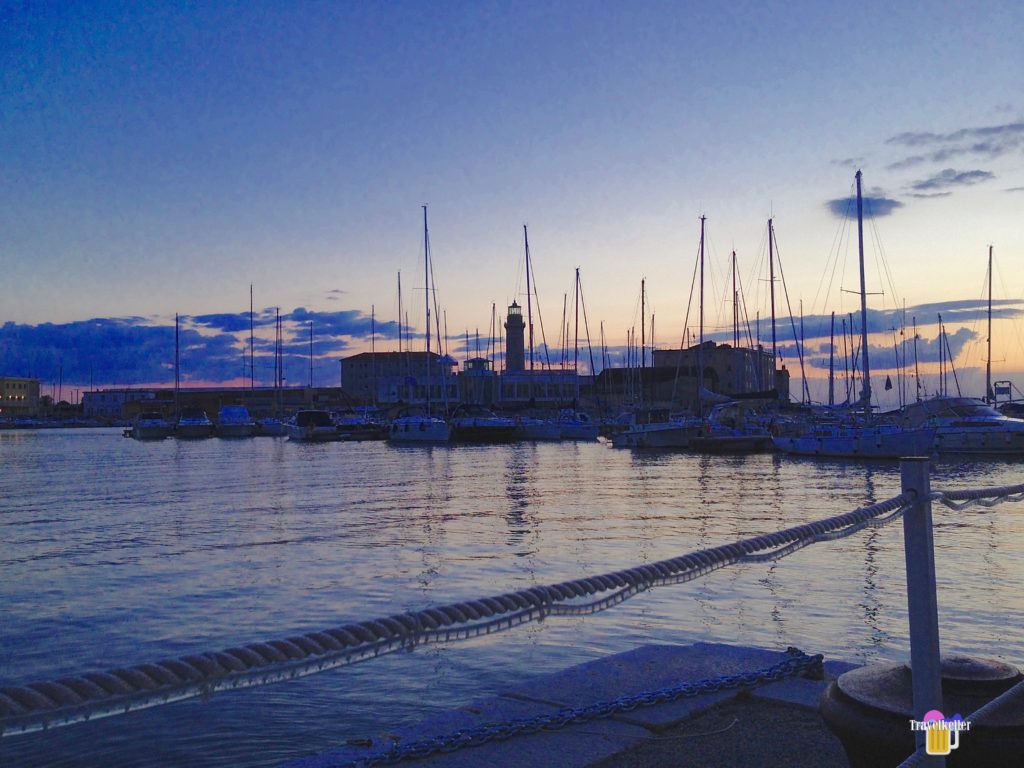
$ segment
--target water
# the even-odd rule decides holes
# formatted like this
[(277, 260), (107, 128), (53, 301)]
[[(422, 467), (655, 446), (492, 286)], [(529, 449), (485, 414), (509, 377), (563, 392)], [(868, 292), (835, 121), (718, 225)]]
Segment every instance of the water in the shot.
[[(384, 443), (299, 444), (277, 439), (135, 442), (112, 430), (0, 432), (0, 686), (124, 666), (337, 626), (344, 623), (623, 568), (844, 512), (900, 492), (896, 465), (816, 462), (775, 456), (705, 457), (678, 454), (640, 455), (595, 444), (546, 444), (481, 447), (394, 447)], [(474, 641), (397, 654), (286, 684), (224, 694), (43, 733), (0, 739), (0, 766), (270, 766), (337, 745), (347, 738), (378, 737), (429, 714), (508, 687), (521, 679), (648, 643), (715, 641), (804, 650), (862, 662), (906, 658), (906, 600), (900, 525), (805, 549), (777, 563), (731, 567), (684, 585), (656, 589), (598, 616), (549, 621)], [(1012, 504), (959, 512), (935, 507), (942, 648), (1024, 662), (1019, 574), (1024, 571), (1024, 508)], [(933, 486), (944, 490), (1024, 482), (1018, 463), (940, 463), (933, 474)]]

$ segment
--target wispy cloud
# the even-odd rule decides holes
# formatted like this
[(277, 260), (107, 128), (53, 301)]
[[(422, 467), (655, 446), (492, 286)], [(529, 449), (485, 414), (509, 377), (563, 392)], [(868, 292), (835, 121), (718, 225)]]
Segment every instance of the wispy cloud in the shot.
[(927, 162), (942, 163), (958, 157), (993, 159), (1024, 150), (1024, 121), (1015, 121), (998, 125), (964, 128), (945, 133), (925, 132), (903, 132), (888, 138), (887, 144), (914, 149), (918, 151), (889, 165), (889, 170), (898, 170), (917, 166)]
[(1013, 187), (1006, 190), (1008, 192), (1024, 192), (1024, 186), (1020, 186), (1016, 187)]
[(913, 183), (911, 187), (914, 191), (915, 196), (922, 195), (931, 196), (948, 192), (950, 188), (970, 186), (995, 178), (993, 173), (978, 169), (966, 171), (958, 171), (952, 168), (947, 168), (927, 178)]

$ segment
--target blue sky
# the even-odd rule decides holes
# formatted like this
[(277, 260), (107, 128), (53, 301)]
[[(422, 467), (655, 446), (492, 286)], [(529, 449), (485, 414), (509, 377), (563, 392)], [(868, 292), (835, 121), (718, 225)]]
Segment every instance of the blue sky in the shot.
[[(81, 353), (113, 360), (161, 354), (89, 328), (172, 328), (175, 311), (192, 318), (244, 312), (252, 282), (258, 309), (321, 313), (324, 376), (338, 356), (366, 346), (366, 318), (397, 319), (396, 272), (400, 271), (410, 322), (422, 330), (422, 204), (428, 203), (438, 296), (453, 335), (489, 328), (492, 307), (523, 299), (522, 223), (528, 223), (545, 325), (558, 331), (562, 300), (580, 266), (592, 327), (603, 321), (612, 346), (638, 319), (639, 282), (645, 276), (664, 346), (679, 344), (702, 214), (708, 216), (709, 268), (724, 276), (729, 253), (736, 248), (750, 306), (765, 314), (765, 220), (773, 215), (791, 299), (811, 315), (850, 311), (855, 274), (849, 229), (838, 217), (859, 166), (877, 218), (869, 229), (869, 288), (876, 310), (979, 298), (990, 243), (1006, 278), (996, 289), (1006, 300), (1024, 297), (1024, 280), (1012, 266), (1024, 251), (1024, 107), (1020, 95), (1024, 7), (1015, 2), (833, 5), (816, 3), (297, 3), (134, 3), (30, 4), (0, 9), (0, 260), (0, 325), (37, 332), (5, 347), (3, 367), (24, 367), (27, 357), (44, 378), (60, 345), (25, 350), (24, 341), (66, 327)], [(245, 344), (228, 329), (188, 326), (228, 359)], [(196, 355), (203, 381), (230, 374), (230, 366)], [(1016, 340), (1015, 325), (1006, 320), (998, 336)]]

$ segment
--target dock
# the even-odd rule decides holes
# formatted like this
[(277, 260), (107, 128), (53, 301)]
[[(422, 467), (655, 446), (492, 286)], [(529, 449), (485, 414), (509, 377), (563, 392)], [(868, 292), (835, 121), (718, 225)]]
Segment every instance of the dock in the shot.
[[(799, 676), (747, 687), (719, 690), (674, 701), (643, 706), (603, 718), (508, 737), (397, 763), (430, 768), (469, 768), (473, 766), (557, 768), (677, 768), (727, 766), (763, 767), (846, 766), (846, 758), (838, 739), (828, 731), (818, 712), (818, 701), (830, 680), (858, 665), (826, 658), (817, 679)], [(648, 645), (525, 681), (522, 685), (433, 716), (408, 729), (368, 734), (336, 749), (287, 763), (281, 768), (336, 768), (369, 764), (397, 746), (425, 745), (490, 725), (501, 726), (646, 693), (654, 693), (684, 683), (717, 679), (768, 669), (786, 658), (786, 651), (709, 643), (688, 645)]]

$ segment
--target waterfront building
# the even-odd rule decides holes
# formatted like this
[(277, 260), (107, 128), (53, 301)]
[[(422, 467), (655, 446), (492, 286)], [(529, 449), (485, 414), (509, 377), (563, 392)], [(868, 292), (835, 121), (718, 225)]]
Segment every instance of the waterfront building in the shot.
[[(270, 387), (194, 387), (179, 389), (177, 409), (198, 408), (209, 414), (219, 413), (224, 406), (244, 406), (254, 418), (264, 418), (309, 409), (341, 410), (353, 406), (352, 396), (337, 387), (297, 387), (277, 389)], [(111, 423), (129, 422), (139, 413), (145, 411), (158, 411), (169, 417), (175, 414), (175, 394), (173, 388), (127, 388), (95, 391), (83, 394), (84, 416), (88, 418)]]
[[(613, 405), (642, 402), (648, 405), (698, 413), (698, 387), (701, 383), (704, 390), (729, 398), (751, 398), (759, 395), (784, 402), (789, 400), (789, 373), (784, 365), (776, 371), (772, 354), (761, 347), (750, 349), (707, 341), (701, 349), (698, 344), (683, 350), (655, 350), (652, 354), (653, 365), (645, 368), (607, 368), (598, 375), (594, 388), (594, 396)], [(697, 368), (702, 365), (703, 377)]]
[(361, 353), (341, 359), (341, 383), (346, 393), (353, 399), (361, 403), (398, 404), (417, 404), (426, 402), (428, 381), (430, 386), (429, 400), (436, 404), (447, 401), (452, 404), (460, 401), (459, 385), (453, 371), (459, 364), (449, 356), (433, 352), (396, 352)]
[(14, 377), (0, 377), (0, 419), (34, 417), (38, 415), (40, 403), (39, 380), (30, 378)]

